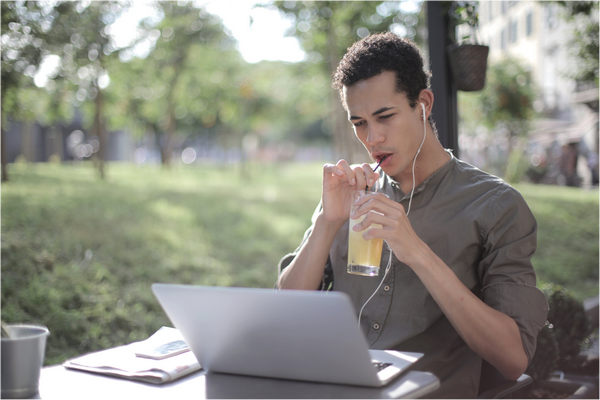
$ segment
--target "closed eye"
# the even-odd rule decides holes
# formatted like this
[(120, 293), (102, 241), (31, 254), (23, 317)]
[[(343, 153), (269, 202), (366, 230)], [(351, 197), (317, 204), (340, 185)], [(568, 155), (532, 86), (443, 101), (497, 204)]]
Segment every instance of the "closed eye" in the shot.
[(395, 113), (391, 113), (393, 114), (380, 115), (378, 118), (378, 119), (383, 120), (383, 119), (387, 119), (395, 115)]

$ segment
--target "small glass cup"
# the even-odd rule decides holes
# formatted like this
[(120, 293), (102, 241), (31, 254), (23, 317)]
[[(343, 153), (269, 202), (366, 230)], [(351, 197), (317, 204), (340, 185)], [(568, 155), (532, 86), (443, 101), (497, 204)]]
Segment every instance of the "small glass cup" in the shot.
[[(349, 223), (347, 272), (351, 274), (366, 276), (377, 276), (379, 273), (383, 244), (383, 239), (373, 239), (367, 240), (363, 238), (364, 231), (354, 231), (353, 227), (364, 220), (366, 213), (355, 219), (350, 218)], [(360, 199), (365, 196), (373, 195), (373, 192), (362, 190), (356, 190), (352, 197), (351, 213), (354, 211), (356, 202)], [(373, 224), (369, 227), (382, 228), (380, 224)]]

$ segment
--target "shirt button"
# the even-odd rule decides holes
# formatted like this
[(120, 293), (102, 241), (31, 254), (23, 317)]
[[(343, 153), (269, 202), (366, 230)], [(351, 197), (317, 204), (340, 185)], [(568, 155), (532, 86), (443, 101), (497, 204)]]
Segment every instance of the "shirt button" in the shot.
[(384, 291), (386, 292), (390, 291), (391, 287), (389, 285), (385, 285), (383, 288)]
[(372, 327), (374, 330), (378, 330), (380, 329), (380, 325), (376, 322), (374, 323), (373, 323)]

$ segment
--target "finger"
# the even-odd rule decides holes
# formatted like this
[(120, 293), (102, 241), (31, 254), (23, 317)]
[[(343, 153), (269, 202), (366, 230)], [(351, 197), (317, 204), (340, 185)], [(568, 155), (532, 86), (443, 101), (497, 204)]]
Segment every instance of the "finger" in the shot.
[(352, 180), (348, 178), (348, 174), (342, 162), (338, 162), (337, 164), (324, 164), (323, 169), (323, 181), (324, 183), (331, 179), (333, 179), (338, 182), (344, 182), (342, 183), (353, 185), (350, 181)]
[(364, 219), (359, 223), (358, 223), (353, 226), (353, 230), (358, 231), (362, 231), (371, 227), (376, 227), (381, 228), (386, 226), (390, 224), (389, 218), (383, 215), (373, 211), (371, 211), (366, 214)]
[(356, 201), (355, 206), (358, 212), (362, 208), (363, 213), (376, 207), (381, 207), (380, 203), (387, 204), (391, 207), (397, 204), (401, 204), (390, 199), (385, 193), (377, 192), (370, 192), (362, 196)]
[(328, 163), (323, 165), (323, 178), (325, 179), (331, 177), (341, 177), (345, 176), (345, 174), (342, 169), (338, 168), (337, 165), (336, 165)]
[(408, 222), (410, 225), (410, 223), (404, 212), (397, 210), (393, 210), (393, 213), (384, 214), (376, 211), (371, 210), (366, 213), (364, 218), (361, 222), (360, 230), (363, 230), (374, 224), (380, 225), (382, 228), (390, 230), (395, 230)]
[(363, 189), (367, 186), (368, 182), (367, 181), (366, 172), (364, 168), (364, 166), (369, 164), (364, 164), (360, 165), (353, 165), (352, 168), (354, 172), (354, 174), (357, 180), (357, 188), (359, 189)]
[(339, 177), (345, 176), (346, 179), (349, 184), (353, 186), (356, 185), (356, 180), (355, 175), (353, 171), (350, 167), (346, 160), (342, 159), (336, 164), (336, 168), (342, 172), (342, 174), (337, 173)]
[(334, 173), (335, 165), (328, 163), (327, 163), (323, 165), (323, 175), (333, 175)]
[(365, 231), (362, 236), (365, 240), (378, 239), (384, 239), (385, 241), (387, 233), (389, 232), (385, 229), (377, 227), (371, 227)]
[(394, 217), (405, 217), (406, 215), (405, 209), (403, 205), (388, 198), (384, 196), (374, 196), (362, 204), (359, 208), (364, 208), (366, 213), (368, 211), (373, 211), (387, 216)]
[(379, 176), (378, 172), (373, 172), (373, 170), (369, 164), (365, 163), (366, 164), (362, 164), (362, 167), (366, 181), (366, 186), (371, 187), (374, 185)]

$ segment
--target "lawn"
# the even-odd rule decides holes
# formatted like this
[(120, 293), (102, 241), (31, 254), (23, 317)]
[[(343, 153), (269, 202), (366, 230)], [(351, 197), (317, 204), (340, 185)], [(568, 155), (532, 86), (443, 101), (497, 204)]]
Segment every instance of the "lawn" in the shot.
[(545, 288), (552, 284), (562, 286), (569, 290), (571, 294), (580, 300), (591, 297), (598, 296), (599, 284), (598, 270), (599, 264), (599, 203), (598, 190), (586, 190), (577, 188), (527, 184), (516, 185), (526, 199), (538, 222), (538, 249), (533, 259), (533, 263), (537, 273), (539, 286)]
[[(2, 185), (2, 319), (8, 322), (33, 322), (45, 324), (51, 330), (45, 364), (52, 364), (81, 353), (142, 339), (161, 326), (169, 323), (150, 291), (150, 284), (157, 281), (208, 285), (273, 287), (277, 276), (276, 265), (282, 255), (294, 249), (301, 238), (320, 195), (321, 166), (317, 164), (227, 165), (176, 166), (170, 169), (126, 164), (109, 164), (107, 181), (99, 181), (91, 165), (17, 164), (10, 166), (11, 181)], [(552, 283), (564, 286), (580, 299), (598, 295), (598, 192), (550, 186), (519, 185), (539, 222), (539, 249), (534, 260), (542, 288)]]

